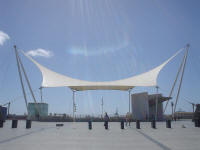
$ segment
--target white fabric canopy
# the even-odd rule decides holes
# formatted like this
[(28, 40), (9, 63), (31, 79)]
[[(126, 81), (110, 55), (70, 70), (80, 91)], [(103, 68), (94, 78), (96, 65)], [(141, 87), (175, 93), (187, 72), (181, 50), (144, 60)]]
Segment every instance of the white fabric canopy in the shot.
[(128, 78), (120, 80), (103, 82), (94, 82), (81, 80), (72, 78), (55, 72), (43, 66), (34, 60), (29, 56), (23, 52), (25, 56), (26, 56), (39, 68), (42, 73), (43, 80), (42, 83), (41, 87), (68, 87), (72, 89), (73, 90), (79, 91), (88, 90), (127, 90), (131, 89), (136, 86), (157, 86), (157, 78), (162, 68), (177, 55), (184, 49), (181, 49), (171, 57), (163, 63), (157, 67), (147, 72)]

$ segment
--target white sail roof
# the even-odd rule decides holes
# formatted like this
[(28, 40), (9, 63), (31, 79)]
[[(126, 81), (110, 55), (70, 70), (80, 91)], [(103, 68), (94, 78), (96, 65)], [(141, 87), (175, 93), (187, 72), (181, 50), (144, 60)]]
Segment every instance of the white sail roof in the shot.
[(147, 72), (135, 76), (120, 80), (113, 81), (99, 82), (86, 81), (72, 78), (55, 72), (45, 67), (37, 62), (29, 56), (23, 52), (25, 56), (29, 58), (40, 70), (42, 74), (43, 79), (41, 87), (68, 87), (73, 90), (81, 91), (86, 90), (128, 90), (133, 88), (137, 86), (157, 86), (157, 78), (159, 74), (159, 73), (164, 66), (183, 50), (184, 49), (181, 49), (171, 57), (163, 63), (162, 64)]

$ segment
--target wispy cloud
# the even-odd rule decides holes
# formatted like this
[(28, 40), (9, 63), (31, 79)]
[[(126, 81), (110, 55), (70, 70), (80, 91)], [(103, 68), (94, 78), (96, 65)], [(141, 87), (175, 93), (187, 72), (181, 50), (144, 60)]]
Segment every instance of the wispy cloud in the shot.
[(0, 45), (3, 45), (6, 40), (10, 39), (10, 37), (8, 36), (9, 35), (0, 30)]
[(73, 47), (69, 48), (67, 52), (71, 53), (69, 54), (77, 55), (81, 55), (90, 56), (103, 54), (112, 52), (116, 52), (117, 51), (128, 47), (129, 43), (130, 42), (125, 41), (121, 43), (121, 44), (113, 46), (107, 47), (95, 48), (91, 48), (84, 46), (80, 47), (82, 46), (78, 47)]
[(26, 52), (27, 55), (35, 57), (42, 57), (49, 58), (53, 56), (53, 52), (51, 52), (51, 51), (40, 48), (33, 50), (28, 50), (30, 51)]

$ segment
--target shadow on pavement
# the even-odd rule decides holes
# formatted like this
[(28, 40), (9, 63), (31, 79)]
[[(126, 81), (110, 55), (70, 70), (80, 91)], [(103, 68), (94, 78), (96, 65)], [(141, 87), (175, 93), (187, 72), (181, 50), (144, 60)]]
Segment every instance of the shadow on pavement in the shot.
[(158, 146), (164, 150), (172, 150), (170, 148), (166, 146), (154, 139), (148, 135), (138, 130), (135, 130), (149, 140), (154, 143)]
[[(36, 133), (41, 132), (47, 129), (51, 129), (49, 128), (41, 128), (41, 129), (34, 131), (29, 132), (18, 136), (12, 137), (11, 138), (0, 141), (0, 144), (6, 143), (20, 138), (30, 135)], [(51, 126), (51, 128), (52, 128), (52, 127)]]

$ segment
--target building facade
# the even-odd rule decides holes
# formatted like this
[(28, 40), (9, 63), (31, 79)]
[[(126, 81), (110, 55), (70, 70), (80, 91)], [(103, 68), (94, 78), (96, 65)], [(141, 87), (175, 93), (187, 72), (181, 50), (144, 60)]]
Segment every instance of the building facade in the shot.
[[(148, 95), (147, 91), (142, 93), (140, 93), (132, 94), (131, 97), (132, 107), (132, 111), (133, 119), (138, 120), (142, 120), (146, 121), (155, 119), (156, 117), (158, 121), (160, 121), (164, 120), (163, 109), (163, 102), (170, 99), (171, 98), (165, 97), (164, 97), (160, 94), (156, 94)], [(157, 117), (156, 114), (156, 100), (158, 100), (157, 109)]]
[(0, 120), (4, 120), (5, 121), (7, 117), (7, 107), (4, 107), (0, 106)]
[(36, 119), (47, 117), (48, 115), (48, 104), (46, 103), (28, 103), (28, 118), (34, 120), (38, 120)]

